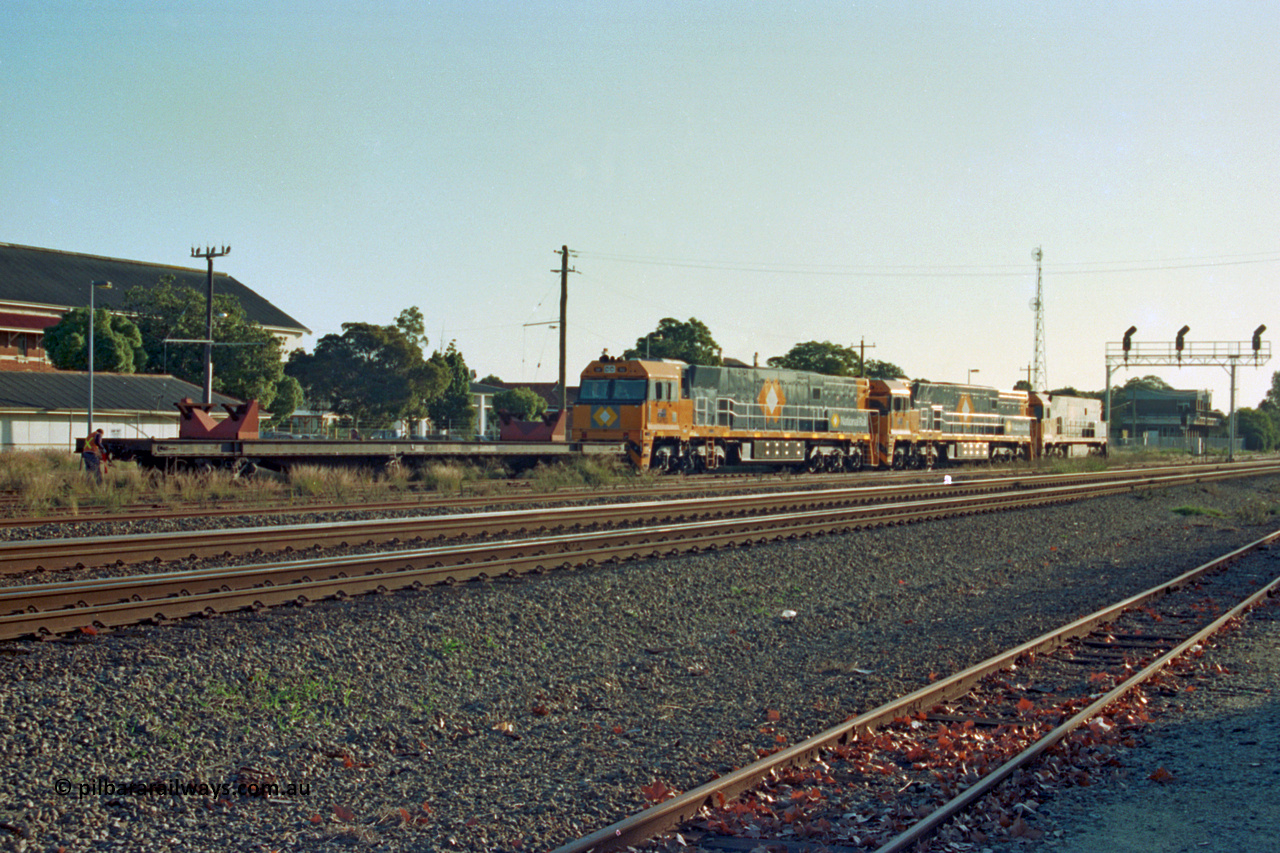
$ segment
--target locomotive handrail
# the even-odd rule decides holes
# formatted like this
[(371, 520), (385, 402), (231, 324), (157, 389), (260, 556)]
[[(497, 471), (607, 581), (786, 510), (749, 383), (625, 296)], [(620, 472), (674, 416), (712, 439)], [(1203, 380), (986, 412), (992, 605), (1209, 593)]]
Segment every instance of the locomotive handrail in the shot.
[[(847, 406), (783, 404), (777, 416), (770, 416), (763, 405), (757, 402), (745, 402), (733, 397), (716, 397), (715, 424), (709, 422), (711, 398), (699, 397), (695, 400), (695, 426), (715, 426), (749, 431), (810, 433), (819, 432), (862, 433), (871, 431), (873, 411)], [(830, 427), (832, 413), (838, 415), (842, 426), (836, 430)]]

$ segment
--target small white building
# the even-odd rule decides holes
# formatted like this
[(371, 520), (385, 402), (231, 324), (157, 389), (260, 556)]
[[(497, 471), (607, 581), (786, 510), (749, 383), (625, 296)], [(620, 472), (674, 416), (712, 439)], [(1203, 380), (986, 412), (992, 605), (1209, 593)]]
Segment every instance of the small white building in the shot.
[[(85, 371), (0, 371), (0, 451), (23, 451), (47, 449), (74, 451), (76, 441), (88, 435), (89, 376)], [(177, 438), (180, 414), (175, 404), (183, 398), (202, 399), (204, 389), (166, 374), (120, 374), (95, 372), (93, 376), (93, 416), (95, 428), (102, 428), (107, 437)], [(216, 393), (212, 397), (215, 405), (240, 403), (236, 399)]]

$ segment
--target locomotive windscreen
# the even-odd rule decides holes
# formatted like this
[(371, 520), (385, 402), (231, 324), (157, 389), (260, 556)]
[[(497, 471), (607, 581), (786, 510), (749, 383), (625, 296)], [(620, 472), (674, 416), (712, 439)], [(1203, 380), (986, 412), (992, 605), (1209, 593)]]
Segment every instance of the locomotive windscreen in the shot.
[(647, 382), (643, 379), (584, 379), (581, 383), (580, 391), (578, 397), (579, 402), (640, 402), (646, 400)]

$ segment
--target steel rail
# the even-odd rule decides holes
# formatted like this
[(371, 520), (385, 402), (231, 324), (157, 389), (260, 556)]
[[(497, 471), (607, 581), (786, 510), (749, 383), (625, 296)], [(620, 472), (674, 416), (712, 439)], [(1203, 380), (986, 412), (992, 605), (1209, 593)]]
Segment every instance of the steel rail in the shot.
[[(1077, 475), (1039, 475), (1027, 478), (975, 480), (949, 484), (935, 482), (892, 487), (866, 486), (830, 489), (518, 510), (193, 531), (12, 541), (0, 544), (0, 574), (221, 556), (225, 557), (295, 551), (298, 547), (342, 547), (439, 540), (480, 536), (509, 536), (561, 530), (580, 530), (620, 524), (645, 524), (748, 515), (754, 513), (856, 505), (896, 497), (942, 494), (984, 494), (999, 490), (1029, 490), (1040, 484), (1081, 482)], [(1152, 476), (1147, 473), (1099, 478), (1102, 483), (1124, 484), (1129, 488), (1155, 488), (1191, 482), (1280, 472), (1280, 465), (1213, 469), (1193, 468), (1187, 473)]]
[[(1250, 595), (1234, 607), (1178, 644), (1048, 733), (1017, 755), (983, 777), (971, 787), (916, 824), (877, 849), (874, 853), (897, 853), (907, 849), (989, 793), (1018, 769), (1027, 765), (1137, 687), (1157, 674), (1173, 661), (1244, 613), (1263, 599), (1280, 591), (1280, 575), (1265, 586)], [(1245, 547), (1251, 549), (1280, 537), (1278, 532)]]
[(335, 596), (420, 587), (429, 585), (671, 555), (834, 533), (867, 526), (880, 526), (1055, 503), (1129, 491), (1134, 484), (1122, 481), (1084, 486), (1056, 486), (1014, 493), (922, 499), (913, 501), (633, 527), (512, 541), (469, 543), (370, 554), (181, 572), (155, 573), (129, 577), (0, 588), (0, 626), (0, 640), (32, 635), (45, 636), (87, 628), (107, 628), (149, 620), (158, 621)]
[[(541, 564), (546, 556), (562, 555), (594, 561), (663, 555), (675, 545), (690, 550), (782, 538), (799, 538), (856, 526), (897, 524), (944, 516), (997, 511), (1104, 494), (1095, 487), (1084, 493), (1078, 488), (1057, 487), (1036, 492), (914, 501), (614, 529), (496, 542), (464, 543), (369, 554), (247, 565), (230, 568), (202, 569), (0, 588), (0, 609), (43, 611), (61, 607), (73, 597), (78, 607), (119, 601), (121, 593), (145, 589), (152, 600), (170, 595), (190, 595), (195, 584), (212, 584), (216, 590), (232, 579), (248, 578), (279, 583), (297, 582), (319, 573), (350, 576), (351, 572), (377, 573), (389, 561), (420, 567), (470, 566), (472, 576), (489, 566), (525, 567), (519, 562), (532, 555), (541, 561), (534, 568), (564, 567), (572, 561), (552, 561), (550, 566)], [(1123, 485), (1106, 487), (1106, 493), (1129, 489)]]
[[(1186, 572), (1177, 577), (1094, 612), (911, 693), (836, 725), (800, 743), (796, 744), (555, 849), (552, 853), (599, 853), (637, 845), (694, 817), (702, 808), (716, 805), (718, 797), (731, 798), (755, 787), (768, 776), (783, 768), (808, 764), (828, 748), (849, 744), (857, 733), (867, 733), (895, 719), (963, 695), (989, 674), (1009, 667), (1025, 655), (1052, 650), (1118, 617), (1123, 611), (1144, 604), (1248, 553), (1280, 539), (1280, 530)], [(1219, 627), (1257, 601), (1280, 588), (1280, 577), (1212, 624)], [(1157, 659), (1167, 661), (1194, 644), (1195, 639), (1182, 643)], [(1091, 707), (1075, 715), (1086, 720), (1098, 712)], [(877, 850), (903, 850), (919, 838), (915, 836), (901, 846)]]
[[(460, 494), (450, 495), (434, 492), (407, 493), (398, 499), (385, 497), (386, 492), (343, 500), (298, 498), (257, 502), (234, 501), (229, 506), (225, 501), (195, 502), (181, 507), (157, 502), (139, 503), (117, 511), (107, 511), (101, 507), (81, 506), (71, 510), (56, 510), (44, 516), (0, 516), (0, 527), (14, 527), (92, 522), (123, 522), (162, 518), (195, 518), (361, 511), (402, 511), (492, 506), (497, 503), (507, 504), (587, 502), (592, 500), (660, 496), (687, 493), (689, 486), (669, 480), (647, 484), (631, 484), (614, 487), (562, 489), (544, 492), (532, 492), (527, 481), (512, 481), (493, 491), (477, 493), (464, 485)], [(755, 489), (796, 488), (800, 483), (740, 475), (735, 478), (709, 477), (697, 480), (699, 488), (709, 491), (750, 488)], [(854, 479), (854, 475), (816, 475), (811, 485), (817, 487)], [(0, 495), (0, 510), (17, 503), (17, 496)]]
[(142, 562), (289, 551), (303, 541), (308, 546), (340, 547), (391, 542), (426, 541), (476, 536), (513, 535), (623, 523), (654, 523), (685, 518), (694, 519), (802, 507), (835, 506), (886, 500), (891, 497), (934, 494), (940, 492), (974, 494), (1021, 486), (998, 480), (985, 480), (947, 486), (937, 483), (890, 487), (873, 486), (742, 495), (469, 513), (191, 531), (11, 541), (0, 545), (0, 574)]
[[(399, 498), (376, 498), (372, 493), (343, 501), (325, 498), (311, 500), (301, 496), (257, 502), (198, 501), (182, 506), (156, 502), (141, 502), (116, 511), (90, 505), (56, 510), (41, 516), (0, 516), (0, 528), (85, 523), (114, 523), (165, 518), (212, 518), (354, 511), (404, 511), (531, 503), (562, 503), (641, 498), (688, 493), (690, 480), (670, 478), (647, 484), (626, 484), (613, 487), (532, 492), (525, 481), (512, 481), (496, 492), (469, 495), (465, 483), (459, 495), (422, 492), (405, 494)], [(1221, 464), (1196, 463), (1192, 466), (1151, 466), (1133, 469), (1113, 468), (1105, 471), (1039, 475), (1003, 472), (983, 477), (972, 468), (941, 469), (805, 475), (800, 480), (759, 473), (698, 476), (696, 480), (697, 489), (711, 492), (744, 488), (773, 491), (806, 487), (814, 490), (846, 487), (845, 483), (876, 488), (893, 488), (898, 479), (934, 476), (949, 471), (957, 485), (968, 480), (997, 478), (1014, 484), (1048, 478), (1063, 481), (1088, 477), (1097, 478), (1129, 476), (1136, 471), (1151, 473), (1185, 471), (1192, 467), (1205, 472), (1222, 468)], [(0, 511), (18, 505), (19, 496), (12, 493), (0, 493)], [(1266, 460), (1231, 463), (1238, 468), (1269, 465)]]
[[(257, 502), (195, 501), (184, 506), (144, 501), (113, 512), (93, 505), (54, 510), (44, 516), (0, 516), (0, 528), (92, 522), (123, 522), (161, 518), (224, 517), (373, 510), (386, 511), (490, 506), (494, 504), (561, 503), (682, 495), (690, 491), (689, 479), (673, 477), (646, 483), (631, 483), (593, 488), (572, 488), (541, 492), (531, 490), (529, 481), (482, 481), (499, 483), (498, 489), (478, 492), (464, 483), (459, 494), (449, 495), (438, 492), (409, 492), (398, 499), (385, 497), (385, 490), (342, 501), (324, 498), (308, 499), (302, 496)], [(801, 480), (756, 472), (726, 475), (706, 474), (695, 478), (698, 490), (712, 492), (739, 489), (775, 490), (807, 487), (816, 489), (857, 485), (880, 485), (873, 480), (898, 480), (904, 477), (923, 476), (924, 472), (888, 471), (854, 474), (808, 473)], [(18, 494), (0, 494), (0, 511), (19, 505)]]
[[(491, 543), (468, 543), (391, 552), (214, 569), (149, 574), (127, 577), (0, 588), (0, 631), (0, 640), (29, 635), (50, 635), (89, 627), (106, 628), (157, 618), (172, 619), (213, 612), (227, 612), (248, 606), (241, 591), (250, 590), (250, 603), (262, 606), (340, 594), (354, 595), (376, 589), (392, 590), (644, 558), (656, 557), (838, 532), (858, 527), (901, 524), (953, 515), (984, 513), (1100, 495), (1096, 485), (1087, 491), (1077, 487), (1056, 487), (1024, 493), (948, 498), (627, 528)], [(1125, 484), (1100, 487), (1107, 493), (1129, 489)], [(387, 563), (402, 566), (388, 571)]]

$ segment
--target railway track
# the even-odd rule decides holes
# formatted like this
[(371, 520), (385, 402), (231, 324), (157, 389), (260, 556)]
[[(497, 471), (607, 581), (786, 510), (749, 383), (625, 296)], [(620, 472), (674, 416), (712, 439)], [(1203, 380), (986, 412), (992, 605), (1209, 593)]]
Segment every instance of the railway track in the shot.
[[(1279, 530), (1167, 581), (1067, 624), (687, 792), (671, 792), (656, 784), (646, 793), (661, 803), (557, 848), (556, 853), (579, 853), (640, 848), (663, 833), (680, 832), (679, 845), (698, 850), (739, 850), (779, 844), (789, 849), (803, 838), (816, 849), (850, 846), (887, 853), (916, 849), (936, 831), (949, 830), (942, 846), (957, 841), (981, 844), (999, 827), (1030, 835), (1021, 817), (1027, 792), (1017, 787), (1000, 794), (1021, 769), (1040, 768), (1020, 775), (1024, 787), (1052, 774), (1088, 774), (1090, 765), (1072, 767), (1071, 759), (1130, 736), (1144, 717), (1142, 698), (1126, 705), (1126, 697), (1166, 678), (1170, 669), (1188, 669), (1203, 643), (1262, 601), (1280, 593), (1280, 577), (1267, 550), (1280, 539)], [(980, 804), (984, 814), (965, 820), (965, 815)], [(1037, 764), (1053, 750), (1058, 752), (1049, 766)], [(1249, 563), (1239, 573), (1227, 568), (1238, 562)]]
[[(91, 506), (56, 509), (41, 516), (0, 515), (0, 529), (86, 523), (123, 523), (172, 519), (256, 517), (323, 513), (416, 512), (454, 511), (502, 505), (512, 507), (529, 504), (556, 505), (608, 501), (628, 501), (686, 496), (695, 483), (698, 492), (817, 490), (836, 487), (877, 485), (915, 479), (920, 476), (884, 472), (873, 475), (818, 474), (800, 478), (735, 475), (720, 477), (708, 475), (692, 482), (684, 478), (672, 478), (652, 483), (611, 487), (535, 491), (518, 482), (495, 490), (461, 494), (417, 493), (387, 499), (382, 493), (343, 500), (294, 498), (270, 502), (220, 501), (210, 502), (198, 501), (181, 505), (142, 501), (117, 510)], [(0, 513), (7, 508), (13, 513), (19, 504), (15, 495), (9, 502), (0, 501)]]
[[(614, 486), (544, 490), (535, 489), (529, 480), (483, 481), (475, 487), (464, 483), (459, 492), (452, 494), (435, 491), (409, 492), (388, 498), (389, 490), (372, 490), (340, 500), (320, 497), (290, 496), (275, 500), (194, 500), (186, 502), (139, 501), (114, 510), (89, 504), (70, 507), (53, 507), (43, 515), (19, 515), (24, 504), (19, 493), (0, 494), (0, 528), (17, 528), (44, 525), (188, 518), (224, 518), (249, 515), (274, 515), (324, 512), (449, 510), (530, 503), (559, 504), (616, 499), (657, 498), (688, 493), (690, 480), (680, 477)], [(696, 480), (698, 491), (771, 490), (860, 485), (887, 480), (897, 482), (920, 475), (901, 472), (878, 472), (855, 474), (815, 474), (797, 478), (786, 475), (738, 474), (702, 474)]]
[[(261, 517), (310, 513), (431, 512), (532, 504), (550, 505), (610, 501), (627, 501), (683, 497), (695, 488), (699, 492), (824, 490), (833, 488), (892, 487), (923, 480), (934, 481), (948, 475), (941, 472), (889, 471), (852, 474), (815, 474), (802, 476), (746, 474), (701, 475), (696, 478), (670, 477), (650, 482), (609, 487), (537, 491), (526, 481), (488, 481), (479, 489), (464, 487), (460, 493), (414, 492), (388, 497), (385, 490), (365, 493), (341, 500), (295, 496), (274, 500), (197, 500), (181, 503), (141, 501), (116, 509), (92, 505), (53, 508), (43, 515), (21, 515), (22, 498), (14, 493), (0, 494), (0, 529), (30, 528), (86, 523), (121, 523), (177, 519), (223, 519), (248, 516)], [(1272, 464), (1264, 461), (1223, 465), (1148, 466), (1141, 468), (1114, 468), (1094, 473), (1048, 475), (997, 470), (953, 469), (950, 474), (956, 484), (972, 480), (1006, 479), (1012, 482), (1047, 476), (1069, 479), (1131, 476), (1137, 471), (1172, 473), (1189, 471), (1212, 472), (1227, 468), (1244, 469)]]
[(1155, 488), (1280, 471), (1280, 464), (1189, 468), (1090, 475), (1042, 475), (964, 480), (949, 484), (934, 477), (931, 482), (891, 486), (863, 486), (577, 506), (556, 506), (493, 512), (464, 513), (172, 532), (12, 541), (0, 544), (0, 575), (192, 559), (258, 556), (320, 548), (397, 545), (464, 538), (505, 537), (561, 531), (583, 531), (623, 525), (645, 525), (853, 507), (880, 502), (938, 497), (948, 499), (937, 506), (952, 507), (971, 496), (1042, 492), (1060, 497), (1079, 491), (1084, 496), (1136, 489)]
[[(779, 504), (774, 496), (737, 496), (714, 502), (699, 500), (507, 513), (386, 520), (376, 525), (307, 525), (305, 536), (323, 536), (349, 544), (352, 530), (401, 542), (407, 537), (449, 539), (482, 529), (488, 533), (556, 529), (562, 532), (519, 539), (453, 543), (383, 552), (47, 584), (4, 587), (0, 596), (0, 639), (102, 629), (146, 621), (161, 622), (195, 616), (426, 586), (726, 548), (960, 515), (1006, 511), (1196, 481), (1203, 474), (1109, 479), (1087, 484), (1062, 485), (1049, 483), (986, 494), (979, 483), (960, 494), (922, 494), (936, 487), (912, 487), (900, 499), (869, 503), (866, 490), (832, 490), (828, 493), (803, 493)], [(185, 556), (193, 539), (165, 534), (158, 537), (105, 537), (12, 544), (0, 552), (13, 565), (23, 557), (36, 560), (41, 546), (57, 547), (58, 560), (70, 560), (112, 553), (119, 559), (165, 554)], [(303, 535), (295, 528), (262, 528), (249, 531), (237, 547), (240, 553), (263, 546), (265, 537), (278, 535), (280, 544)], [(217, 546), (219, 532), (205, 534)]]

